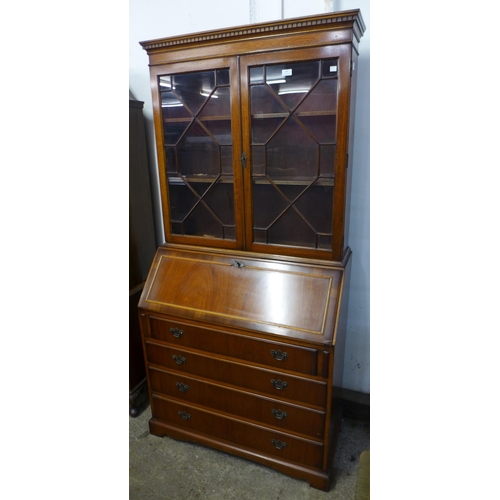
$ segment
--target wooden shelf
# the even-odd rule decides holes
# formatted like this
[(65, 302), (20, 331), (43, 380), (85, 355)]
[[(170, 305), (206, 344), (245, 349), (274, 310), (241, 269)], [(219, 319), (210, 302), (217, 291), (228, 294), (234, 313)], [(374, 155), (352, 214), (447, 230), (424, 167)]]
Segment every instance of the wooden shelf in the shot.
[[(229, 115), (227, 115), (222, 116), (215, 116), (199, 117), (195, 117), (198, 119), (202, 122), (211, 121), (230, 121), (231, 117)], [(165, 123), (188, 123), (192, 121), (193, 121), (193, 117), (184, 118), (186, 117), (182, 118), (164, 118), (163, 121)]]
[[(259, 185), (270, 185), (273, 183), (277, 185), (285, 185), (308, 186), (312, 184), (313, 186), (334, 186), (334, 178), (317, 178), (300, 180), (283, 178), (284, 179), (271, 179), (271, 181), (266, 177), (253, 177), (253, 183)], [(218, 177), (212, 176), (192, 175), (190, 176), (169, 176), (168, 181), (170, 185), (182, 185), (186, 182), (191, 183), (215, 183), (230, 184), (234, 183), (234, 178), (231, 176), (222, 176)]]
[(218, 176), (193, 175), (190, 176), (168, 176), (168, 183), (171, 185), (183, 185), (187, 182), (192, 184), (193, 183), (213, 183), (215, 182), (225, 184), (233, 184), (235, 179), (231, 176), (223, 176), (217, 177)]
[(299, 117), (304, 116), (336, 116), (336, 111), (306, 111), (308, 112), (272, 113), (267, 113), (251, 114), (252, 118), (258, 119), (277, 118), (286, 118), (292, 114)]
[[(312, 184), (315, 186), (334, 186), (334, 178), (333, 177), (329, 178), (317, 178), (309, 180), (286, 179), (272, 179), (272, 183), (279, 185), (289, 185), (304, 186), (308, 186)], [(270, 185), (271, 183), (267, 177), (253, 177), (253, 183), (257, 185)]]

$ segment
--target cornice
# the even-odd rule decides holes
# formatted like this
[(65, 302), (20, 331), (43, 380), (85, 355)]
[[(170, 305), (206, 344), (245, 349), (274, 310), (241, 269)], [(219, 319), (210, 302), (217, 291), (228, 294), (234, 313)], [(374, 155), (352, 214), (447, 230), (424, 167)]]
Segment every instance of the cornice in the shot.
[(257, 36), (279, 34), (285, 32), (304, 29), (310, 30), (315, 28), (322, 29), (331, 24), (331, 29), (338, 29), (350, 26), (359, 42), (366, 28), (359, 10), (350, 11), (336, 12), (319, 15), (288, 19), (210, 31), (195, 33), (181, 36), (171, 37), (140, 42), (141, 46), (147, 51), (165, 50), (193, 44), (206, 44), (215, 43), (225, 40), (248, 38), (252, 38)]

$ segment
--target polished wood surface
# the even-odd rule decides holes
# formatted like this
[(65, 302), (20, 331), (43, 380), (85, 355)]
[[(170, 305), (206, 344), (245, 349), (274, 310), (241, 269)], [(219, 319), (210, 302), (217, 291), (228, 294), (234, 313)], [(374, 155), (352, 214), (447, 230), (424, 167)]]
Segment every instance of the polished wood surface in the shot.
[(278, 398), (271, 398), (261, 394), (252, 393), (213, 381), (199, 379), (192, 376), (156, 367), (150, 367), (149, 372), (154, 393), (158, 394), (184, 402), (211, 408), (216, 408), (223, 413), (237, 416), (247, 421), (266, 425), (275, 429), (318, 439), (323, 439), (325, 430), (325, 411), (318, 410), (287, 402)]
[[(235, 233), (236, 239), (221, 239), (208, 236), (175, 234), (172, 230), (171, 219), (171, 196), (167, 173), (167, 160), (164, 142), (164, 123), (161, 103), (160, 88), (158, 81), (159, 76), (165, 74), (181, 74), (187, 71), (192, 72), (229, 68), (231, 77), (230, 89), (232, 102), (237, 102), (239, 94), (238, 69), (238, 61), (236, 57), (224, 58), (216, 57), (208, 61), (199, 61), (171, 63), (157, 67), (150, 67), (152, 95), (153, 99), (154, 119), (156, 134), (156, 148), (160, 167), (158, 171), (160, 182), (165, 235), (166, 241), (179, 244), (186, 243), (191, 245), (208, 246), (219, 248), (237, 249), (244, 247), (243, 226), (238, 221), (243, 211), (243, 185), (241, 169), (235, 168), (233, 172), (234, 176), (234, 205), (236, 224)], [(233, 126), (232, 143), (232, 160), (234, 165), (238, 165), (242, 154), (240, 134), (237, 133), (237, 125), (240, 121), (240, 111), (238, 106), (231, 106), (231, 122)]]
[[(349, 124), (354, 95), (350, 85), (357, 45), (365, 27), (359, 10), (239, 27), (198, 34), (141, 42), (149, 56), (154, 115), (166, 242), (259, 252), (341, 261), (347, 247), (346, 229), (350, 192), (346, 175), (349, 147)], [(328, 184), (322, 176), (305, 190), (297, 200), (287, 200), (291, 208), (280, 213), (280, 206), (275, 208), (277, 220), (269, 221), (262, 235), (257, 235), (258, 229), (255, 225), (256, 209), (263, 201), (255, 199), (256, 185), (253, 180), (254, 163), (251, 126), (254, 116), (251, 109), (249, 69), (258, 65), (272, 65), (305, 61), (325, 61), (335, 57), (338, 63), (337, 109), (325, 123), (320, 101), (316, 110), (305, 113), (292, 108), (287, 113), (273, 111), (269, 117), (294, 115), (302, 123), (294, 125), (298, 132), (305, 126), (302, 117), (308, 115), (321, 131), (321, 124), (335, 123), (336, 136), (331, 145), (335, 150), (333, 162), (335, 182), (318, 212), (314, 203)], [(172, 84), (167, 90), (159, 84), (160, 79), (200, 75), (206, 71), (229, 70), (231, 80), (226, 84), (231, 96), (231, 116), (212, 116), (212, 120), (231, 120), (232, 178), (231, 208), (234, 212), (234, 229), (226, 235), (222, 228), (220, 214), (208, 201), (209, 195), (191, 179), (180, 171), (175, 185), (169, 185), (169, 176), (178, 166), (183, 148), (187, 147), (192, 153), (204, 143), (223, 164), (221, 148), (209, 129), (204, 128), (197, 106), (193, 108), (185, 97), (177, 101), (190, 123), (180, 143), (168, 145), (164, 142), (165, 132), (176, 123), (164, 118), (167, 109), (161, 102), (165, 93), (182, 92)], [(207, 95), (205, 108), (209, 108), (211, 89), (205, 94), (200, 76), (197, 90), (190, 88), (190, 95)], [(182, 200), (192, 200), (178, 213), (179, 188), (184, 194)], [(295, 179), (287, 181), (298, 188), (303, 184), (302, 176), (299, 172)], [(290, 150), (300, 140), (289, 135), (288, 146)], [(279, 185), (275, 178), (265, 181), (271, 189)], [(283, 195), (278, 188), (272, 191), (279, 201)], [(316, 137), (314, 141), (319, 152), (322, 141)], [(216, 184), (222, 181), (216, 176), (211, 179)], [(310, 130), (299, 132), (309, 138)], [(192, 160), (200, 167), (204, 162)], [(304, 150), (305, 157), (316, 156), (308, 153)], [(165, 151), (171, 148), (170, 157)]]
[(148, 307), (164, 314), (182, 315), (188, 318), (253, 329), (282, 336), (297, 336), (323, 344), (331, 344), (336, 322), (342, 282), (343, 269), (336, 266), (315, 267), (248, 257), (239, 260), (232, 253), (218, 254), (196, 250), (178, 250), (172, 247), (161, 247), (156, 254), (141, 302), (141, 307)]
[(326, 491), (331, 487), (334, 454), (341, 423), (340, 390), (342, 378), (351, 251), (347, 244), (352, 164), (352, 145), (357, 49), (365, 28), (359, 9), (232, 28), (141, 42), (149, 57), (155, 129), (166, 243), (157, 250), (138, 305), (152, 413), (150, 433), (190, 441), (260, 462)]
[(153, 64), (157, 64), (174, 59), (180, 48), (184, 51), (191, 49), (198, 51), (198, 56), (193, 56), (197, 59), (203, 59), (206, 53), (203, 49), (215, 46), (220, 50), (231, 51), (237, 54), (246, 53), (242, 48), (250, 42), (254, 44), (256, 50), (270, 50), (267, 45), (272, 41), (273, 45), (272, 50), (278, 50), (282, 44), (292, 44), (295, 38), (302, 36), (299, 40), (300, 47), (304, 45), (303, 37), (311, 37), (318, 33), (327, 36), (330, 44), (351, 43), (356, 47), (366, 28), (359, 10), (335, 12), (301, 18), (294, 18), (288, 19), (202, 32), (175, 37), (170, 37), (141, 42), (141, 46), (146, 50)]
[(234, 333), (229, 330), (225, 330), (209, 328), (202, 328), (194, 324), (166, 318), (157, 318), (151, 315), (150, 322), (151, 328), (149, 333), (152, 339), (163, 341), (178, 347), (185, 347), (197, 349), (217, 355), (222, 355), (287, 371), (292, 371), (315, 376), (324, 376), (322, 359), (325, 355), (323, 351), (294, 345), (289, 343), (275, 342), (246, 335), (242, 332)]
[[(254, 189), (252, 189), (252, 172), (249, 168), (245, 170), (245, 204), (248, 208), (245, 212), (245, 223), (247, 247), (250, 251), (269, 253), (280, 253), (296, 256), (335, 260), (341, 260), (344, 249), (343, 228), (342, 224), (344, 212), (344, 206), (347, 201), (344, 192), (344, 174), (347, 157), (345, 143), (346, 138), (345, 129), (348, 125), (346, 118), (349, 112), (350, 98), (350, 86), (344, 84), (339, 86), (337, 98), (337, 107), (335, 114), (337, 127), (335, 151), (333, 164), (334, 168), (333, 203), (331, 207), (332, 219), (329, 223), (332, 239), (329, 249), (323, 248), (307, 248), (291, 245), (286, 248), (280, 245), (255, 241), (252, 230), (254, 225)], [(241, 88), (243, 149), (249, 152), (249, 162), (253, 162), (251, 140), (252, 117), (249, 86), (243, 85), (243, 81), (252, 67), (270, 62), (274, 64), (292, 61), (319, 60), (335, 58), (342, 73), (339, 77), (339, 81), (351, 82), (348, 73), (351, 62), (351, 50), (346, 50), (344, 45), (328, 45), (323, 47), (305, 48), (299, 48), (292, 50), (285, 50), (273, 55), (271, 60), (269, 54), (261, 53), (246, 56), (241, 58), (241, 69), (242, 81)], [(296, 144), (300, 139), (291, 135), (288, 139), (290, 144)], [(310, 133), (298, 128), (298, 132), (306, 135)], [(321, 211), (326, 212), (328, 208), (321, 204)], [(311, 201), (318, 203), (317, 197)], [(319, 150), (313, 155), (319, 155)], [(277, 183), (273, 178), (272, 182)]]
[(209, 434), (202, 434), (192, 429), (182, 428), (177, 425), (173, 425), (164, 420), (160, 420), (152, 418), (149, 424), (151, 434), (161, 437), (167, 435), (175, 439), (179, 439), (211, 447), (220, 451), (236, 455), (268, 466), (296, 478), (308, 481), (311, 487), (326, 491), (330, 490), (331, 480), (331, 473), (316, 467), (312, 467), (302, 464), (301, 461), (290, 461), (286, 459), (269, 453), (264, 453), (260, 450), (254, 447), (244, 446), (236, 442), (232, 442), (213, 437)]
[[(334, 365), (341, 362), (341, 354), (335, 344), (344, 338), (345, 332), (337, 330), (343, 303), (345, 266), (349, 261), (349, 253), (343, 263), (302, 259), (269, 258), (264, 254), (195, 248), (168, 244), (158, 249), (139, 307), (153, 416), (150, 425), (151, 432), (205, 444), (262, 462), (297, 477), (307, 479), (312, 486), (322, 489), (330, 488), (333, 453), (340, 426), (340, 416), (332, 379)], [(325, 326), (322, 335), (291, 328), (278, 327), (265, 319), (261, 323), (250, 314), (261, 314), (258, 308), (238, 306), (232, 294), (258, 295), (264, 283), (273, 282), (273, 275), (278, 276), (269, 295), (297, 297), (297, 302), (322, 304), (313, 317), (328, 303)], [(225, 313), (236, 310), (247, 316), (241, 324), (233, 319), (224, 323)], [(298, 307), (290, 316), (300, 326), (302, 308)], [(292, 287), (296, 277), (312, 286)], [(222, 314), (207, 314), (207, 303), (214, 310)], [(257, 302), (264, 312), (270, 304)], [(322, 286), (326, 277), (332, 288)], [(236, 283), (232, 287), (226, 271)], [(285, 278), (291, 275), (292, 285)], [(169, 264), (162, 269), (162, 262)]]
[(204, 409), (180, 403), (157, 396), (153, 398), (154, 411), (160, 420), (188, 429), (212, 436), (230, 442), (237, 442), (243, 446), (249, 447), (267, 454), (275, 455), (283, 459), (302, 463), (309, 466), (321, 468), (323, 463), (323, 443), (311, 439), (301, 438), (280, 432), (263, 426), (251, 424)]
[(188, 373), (203, 377), (208, 377), (213, 380), (230, 383), (235, 386), (255, 391), (274, 397), (278, 397), (290, 402), (300, 402), (314, 408), (323, 408), (326, 402), (327, 385), (325, 381), (306, 378), (279, 371), (275, 371), (211, 356), (192, 351), (156, 344), (146, 341), (146, 353), (149, 363), (182, 373)]

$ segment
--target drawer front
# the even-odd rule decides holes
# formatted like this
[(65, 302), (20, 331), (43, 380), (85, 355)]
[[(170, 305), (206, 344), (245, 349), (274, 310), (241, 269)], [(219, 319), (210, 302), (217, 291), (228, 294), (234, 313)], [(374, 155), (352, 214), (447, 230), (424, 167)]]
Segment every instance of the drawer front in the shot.
[(169, 346), (157, 345), (146, 342), (146, 350), (148, 362), (182, 373), (194, 375), (234, 386), (269, 395), (273, 398), (290, 400), (295, 402), (308, 404), (324, 408), (326, 403), (327, 386), (326, 382), (307, 379), (257, 367), (248, 366), (230, 361), (179, 349)]
[(209, 352), (269, 366), (281, 370), (288, 370), (315, 376), (318, 369), (318, 350), (260, 339), (246, 337), (241, 335), (191, 325), (152, 317), (150, 321), (152, 337), (175, 345), (194, 348)]
[(317, 443), (272, 430), (239, 421), (183, 404), (154, 397), (153, 402), (153, 412), (154, 418), (174, 425), (180, 428), (201, 433), (211, 437), (237, 444), (263, 453), (317, 468), (322, 468), (324, 447), (322, 443)]
[(285, 431), (289, 431), (319, 439), (323, 439), (325, 423), (325, 412), (317, 411), (256, 395), (201, 381), (181, 374), (150, 368), (149, 372), (152, 392), (176, 398), (187, 403), (193, 403), (258, 422)]

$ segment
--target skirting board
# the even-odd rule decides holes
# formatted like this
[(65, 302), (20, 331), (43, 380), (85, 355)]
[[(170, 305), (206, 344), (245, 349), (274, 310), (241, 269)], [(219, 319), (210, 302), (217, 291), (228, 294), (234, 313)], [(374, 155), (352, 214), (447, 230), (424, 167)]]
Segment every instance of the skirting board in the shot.
[(346, 417), (369, 422), (370, 418), (370, 393), (364, 393), (347, 389), (342, 389), (342, 396), (343, 416)]

